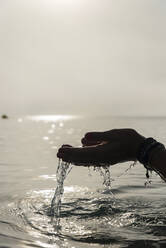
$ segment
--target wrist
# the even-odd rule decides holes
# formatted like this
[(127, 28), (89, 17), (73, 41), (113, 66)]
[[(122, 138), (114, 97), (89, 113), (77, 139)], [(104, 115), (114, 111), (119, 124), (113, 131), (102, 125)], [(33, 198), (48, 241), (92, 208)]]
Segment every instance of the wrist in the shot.
[(147, 139), (143, 136), (137, 133), (136, 132), (137, 136), (136, 134), (133, 144), (133, 159), (135, 162), (138, 158), (137, 159), (138, 155), (138, 152), (142, 143)]
[(138, 150), (137, 158), (139, 162), (143, 164), (145, 168), (149, 169), (153, 169), (152, 166), (154, 158), (160, 154), (158, 153), (160, 153), (165, 150), (165, 146), (161, 143), (158, 142), (154, 139), (150, 137), (151, 138), (144, 139), (144, 140), (141, 144)]
[(166, 181), (166, 169), (165, 165), (166, 157), (166, 150), (164, 149), (155, 149), (151, 154), (150, 158), (149, 165), (152, 169), (153, 170), (165, 181)]
[(163, 161), (164, 161), (163, 158), (166, 154), (166, 149), (159, 147), (157, 147), (153, 149), (149, 154), (149, 165), (152, 169), (156, 170), (154, 169), (161, 169), (163, 167), (163, 163), (160, 162)]

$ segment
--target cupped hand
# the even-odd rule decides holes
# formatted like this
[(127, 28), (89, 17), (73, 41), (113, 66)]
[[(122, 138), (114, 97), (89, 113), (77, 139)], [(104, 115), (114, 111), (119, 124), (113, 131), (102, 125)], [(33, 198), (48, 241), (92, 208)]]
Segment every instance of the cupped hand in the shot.
[(82, 142), (83, 147), (73, 147), (69, 145), (64, 145), (58, 150), (57, 157), (63, 160), (63, 161), (72, 163), (78, 165), (82, 165), (82, 164), (86, 165), (93, 164), (91, 165), (110, 164), (114, 164), (123, 162), (128, 161), (135, 161), (137, 157), (137, 153), (140, 145), (144, 140), (145, 138), (133, 129), (114, 129), (109, 131), (103, 132), (89, 132), (83, 137)]

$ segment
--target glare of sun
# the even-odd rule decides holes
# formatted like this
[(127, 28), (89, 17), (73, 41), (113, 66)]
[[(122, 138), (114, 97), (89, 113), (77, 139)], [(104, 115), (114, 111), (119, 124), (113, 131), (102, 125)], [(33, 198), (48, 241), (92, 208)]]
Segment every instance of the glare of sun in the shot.
[(37, 115), (35, 116), (27, 116), (27, 119), (34, 121), (39, 121), (50, 122), (65, 121), (74, 119), (78, 118), (78, 116), (70, 115)]

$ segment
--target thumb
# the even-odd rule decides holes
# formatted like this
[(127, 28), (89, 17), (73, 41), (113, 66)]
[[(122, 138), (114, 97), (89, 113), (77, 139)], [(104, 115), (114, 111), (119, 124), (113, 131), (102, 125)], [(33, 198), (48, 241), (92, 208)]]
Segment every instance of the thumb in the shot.
[(86, 133), (84, 139), (88, 141), (92, 141), (94, 142), (101, 141), (99, 142), (104, 141), (109, 141), (112, 137), (112, 132), (113, 130), (109, 131), (101, 132), (90, 132)]

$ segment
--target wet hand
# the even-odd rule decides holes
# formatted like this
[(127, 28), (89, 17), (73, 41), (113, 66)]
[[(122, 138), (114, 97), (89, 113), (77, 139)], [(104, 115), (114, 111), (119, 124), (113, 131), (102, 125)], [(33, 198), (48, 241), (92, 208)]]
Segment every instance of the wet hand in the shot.
[(138, 148), (145, 138), (139, 134), (133, 129), (114, 129), (109, 131), (103, 132), (89, 132), (83, 137), (82, 142), (83, 147), (73, 147), (69, 145), (63, 145), (58, 151), (57, 156), (64, 161), (73, 163), (77, 165), (83, 165), (81, 164), (87, 165), (91, 164), (95, 165), (106, 164), (114, 164), (127, 161), (135, 161), (137, 156)]

